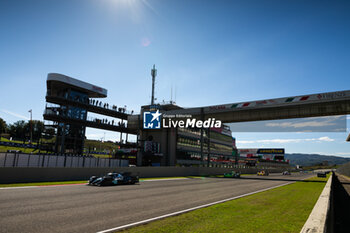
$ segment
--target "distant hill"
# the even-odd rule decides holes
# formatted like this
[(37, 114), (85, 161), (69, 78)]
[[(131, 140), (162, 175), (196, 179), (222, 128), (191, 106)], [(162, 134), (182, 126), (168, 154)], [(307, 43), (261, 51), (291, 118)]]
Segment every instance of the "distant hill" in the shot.
[(347, 158), (335, 156), (322, 155), (316, 154), (304, 154), (295, 153), (291, 154), (285, 154), (285, 159), (290, 160), (290, 164), (293, 165), (310, 166), (322, 163), (322, 162), (327, 161), (329, 165), (339, 164), (343, 164), (349, 162), (350, 162), (350, 158)]

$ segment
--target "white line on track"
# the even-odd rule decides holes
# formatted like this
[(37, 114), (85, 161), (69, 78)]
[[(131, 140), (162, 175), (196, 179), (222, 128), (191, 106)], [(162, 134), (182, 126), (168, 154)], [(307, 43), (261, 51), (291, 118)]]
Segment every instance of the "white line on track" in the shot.
[(0, 188), (0, 190), (3, 189), (17, 189), (32, 188), (36, 188), (41, 186), (21, 186), (19, 187), (4, 187)]
[(14, 189), (29, 188), (44, 188), (51, 187), (49, 188), (54, 187), (70, 186), (83, 185), (87, 185), (87, 183), (79, 183), (77, 184), (64, 184), (50, 185), (46, 185), (30, 186), (26, 186), (10, 187), (4, 187), (0, 188), (0, 190), (10, 189)]
[(222, 200), (214, 202), (183, 210), (164, 215), (144, 220), (128, 224), (113, 228), (97, 232), (98, 233), (105, 233), (113, 231), (115, 231), (131, 227), (147, 223), (153, 221), (173, 216), (192, 211), (198, 209), (210, 206), (221, 203), (240, 198), (254, 194), (269, 190), (276, 188), (294, 183), (296, 182), (294, 180), (293, 182), (289, 182), (284, 184), (279, 185), (268, 188), (263, 189), (245, 194), (237, 196)]

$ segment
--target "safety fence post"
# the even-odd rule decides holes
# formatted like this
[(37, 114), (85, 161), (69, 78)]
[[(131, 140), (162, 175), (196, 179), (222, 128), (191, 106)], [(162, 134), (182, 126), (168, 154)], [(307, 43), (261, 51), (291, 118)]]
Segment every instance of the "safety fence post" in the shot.
[(29, 154), (27, 163), (27, 167), (29, 167), (31, 154)]
[(4, 168), (6, 165), (7, 155), (7, 151), (5, 154), (4, 164)]

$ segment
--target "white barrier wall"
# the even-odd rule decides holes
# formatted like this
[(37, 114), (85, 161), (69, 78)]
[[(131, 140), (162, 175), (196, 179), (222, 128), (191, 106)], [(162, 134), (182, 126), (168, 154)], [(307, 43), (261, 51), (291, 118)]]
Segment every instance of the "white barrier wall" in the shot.
[(0, 167), (51, 167), (55, 168), (64, 167), (76, 168), (83, 167), (91, 168), (98, 167), (108, 167), (129, 166), (128, 160), (108, 159), (89, 157), (64, 156), (48, 155), (15, 154), (13, 153), (0, 153)]

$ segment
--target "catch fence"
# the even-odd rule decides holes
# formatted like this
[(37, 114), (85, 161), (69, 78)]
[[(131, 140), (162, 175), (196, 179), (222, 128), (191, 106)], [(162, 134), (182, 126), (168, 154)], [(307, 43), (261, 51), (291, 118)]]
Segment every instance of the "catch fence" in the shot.
[(12, 153), (0, 153), (0, 167), (59, 167), (90, 168), (94, 168), (101, 167), (99, 168), (108, 167), (129, 167), (129, 161), (125, 160), (109, 158), (101, 158), (82, 156), (63, 155), (41, 154), (34, 154)]

